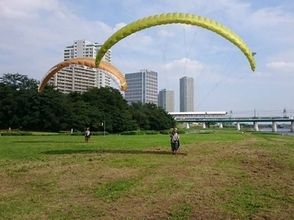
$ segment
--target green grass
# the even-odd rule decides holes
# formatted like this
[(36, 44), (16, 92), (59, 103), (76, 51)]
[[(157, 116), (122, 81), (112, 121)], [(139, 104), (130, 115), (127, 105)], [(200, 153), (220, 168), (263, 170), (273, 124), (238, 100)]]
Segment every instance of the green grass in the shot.
[(172, 208), (172, 210), (168, 219), (173, 220), (182, 220), (189, 219), (189, 217), (191, 213), (193, 208), (192, 207), (190, 204), (183, 202), (185, 203), (175, 204)]
[(0, 136), (0, 219), (142, 219), (146, 218), (159, 219), (260, 219), (264, 218), (273, 219), (293, 219), (294, 199), (293, 200), (294, 137), (250, 132), (241, 133), (231, 130), (218, 130), (193, 130), (188, 134), (181, 134), (181, 149), (178, 155), (171, 155), (168, 135), (124, 135), (92, 136), (89, 143), (85, 143), (83, 136), (56, 135)]
[(226, 190), (223, 194), (227, 194), (225, 195), (230, 197), (223, 205), (225, 209), (230, 211), (232, 214), (245, 219), (250, 218), (256, 213), (260, 211), (269, 212), (274, 211), (271, 209), (275, 209), (276, 206), (281, 205), (294, 204), (294, 199), (289, 196), (285, 196), (281, 194), (276, 190), (269, 189), (261, 187), (254, 187), (250, 185), (242, 185), (240, 186), (236, 186)]
[[(0, 150), (0, 159), (8, 159), (35, 160), (42, 159), (45, 155), (41, 153), (56, 154), (85, 153), (93, 151), (117, 151), (119, 154), (119, 150), (125, 151), (130, 150), (139, 151), (148, 147), (160, 147), (164, 146), (168, 150), (169, 141), (168, 136), (160, 135), (145, 135), (123, 136), (116, 135), (100, 136), (92, 136), (89, 143), (84, 143), (83, 136), (55, 135), (57, 136), (5, 136), (1, 137)], [(208, 140), (213, 141), (230, 141), (239, 140), (244, 138), (240, 133), (219, 133), (218, 135), (206, 134), (201, 134), (181, 135), (182, 139), (181, 144), (189, 144), (196, 140), (200, 141), (204, 141)]]
[(119, 198), (127, 193), (129, 189), (135, 185), (135, 181), (131, 179), (121, 179), (110, 182), (109, 182), (99, 187), (96, 191), (96, 195), (100, 198), (104, 199), (106, 201), (111, 202), (118, 199)]

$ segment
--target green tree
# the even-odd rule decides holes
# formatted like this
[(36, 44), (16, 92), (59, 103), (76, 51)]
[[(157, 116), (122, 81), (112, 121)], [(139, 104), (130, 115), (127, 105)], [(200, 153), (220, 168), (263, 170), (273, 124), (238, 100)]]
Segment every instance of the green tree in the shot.
[[(94, 88), (82, 94), (83, 100), (91, 106), (92, 112), (91, 122), (91, 126), (97, 125), (102, 125), (102, 123), (105, 123), (107, 132), (120, 132), (129, 129), (135, 129), (136, 125), (132, 119), (129, 107), (119, 91), (113, 88), (107, 87), (103, 87), (99, 89), (98, 88)], [(103, 126), (98, 126), (98, 130), (103, 130)]]
[(0, 83), (0, 125), (2, 129), (6, 129), (10, 127), (14, 127), (17, 126), (18, 122), (18, 118), (16, 114), (17, 106), (17, 100), (15, 100), (16, 95), (16, 91), (12, 88), (2, 83)]
[(161, 108), (158, 107), (154, 104), (149, 104), (151, 103), (146, 104), (138, 103), (132, 103), (131, 107), (131, 111), (133, 119), (137, 122), (137, 124), (140, 129), (149, 130), (162, 130), (170, 128), (174, 126), (175, 122), (173, 118), (166, 112)]
[(64, 94), (48, 85), (42, 93), (38, 93), (37, 89), (38, 85), (37, 81), (26, 76), (18, 74), (5, 74), (0, 79), (0, 128), (17, 128), (29, 130), (40, 130), (53, 131), (68, 130), (72, 128), (82, 131), (87, 127), (91, 127), (92, 130), (97, 131), (105, 129), (102, 123), (106, 126), (106, 131), (115, 133), (130, 130), (140, 129), (149, 130), (149, 129), (156, 130), (166, 129), (173, 126), (174, 122), (173, 118), (162, 109), (152, 104), (146, 104), (136, 103), (129, 106), (119, 91), (113, 88), (93, 88), (81, 94), (76, 92), (68, 94)]
[(66, 95), (52, 88), (46, 88), (43, 93), (39, 94), (39, 112), (40, 128), (43, 130), (59, 131), (60, 130), (68, 129), (67, 123), (67, 119), (69, 115), (69, 114), (66, 103)]
[(23, 126), (27, 122), (28, 118), (28, 114), (30, 108), (31, 102), (28, 101), (28, 98), (31, 98), (36, 91), (38, 83), (39, 82), (33, 79), (30, 79), (25, 75), (7, 73), (0, 77), (0, 122), (2, 128), (6, 128), (8, 127), (15, 128), (19, 128)]
[(38, 86), (39, 81), (32, 79), (28, 78), (28, 76), (26, 75), (22, 75), (18, 73), (14, 74), (10, 73), (6, 73), (8, 74), (4, 74), (1, 78), (0, 76), (0, 83), (4, 84), (10, 87), (15, 90), (25, 90), (36, 89)]

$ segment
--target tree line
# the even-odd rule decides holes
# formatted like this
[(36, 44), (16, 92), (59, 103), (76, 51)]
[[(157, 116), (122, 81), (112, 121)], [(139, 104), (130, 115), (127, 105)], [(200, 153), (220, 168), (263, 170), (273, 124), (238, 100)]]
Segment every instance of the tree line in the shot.
[(72, 129), (82, 131), (87, 127), (90, 127), (92, 131), (101, 131), (105, 130), (111, 133), (116, 133), (124, 131), (139, 130), (161, 130), (168, 129), (174, 126), (175, 122), (173, 118), (167, 112), (153, 104), (134, 103), (129, 106), (126, 101), (118, 90), (110, 87), (93, 88), (83, 93), (74, 92), (65, 94), (48, 85), (42, 94), (37, 91), (39, 81), (29, 78), (25, 75), (8, 73), (0, 77), (0, 129), (8, 129), (8, 128), (25, 130), (46, 131), (63, 131)]

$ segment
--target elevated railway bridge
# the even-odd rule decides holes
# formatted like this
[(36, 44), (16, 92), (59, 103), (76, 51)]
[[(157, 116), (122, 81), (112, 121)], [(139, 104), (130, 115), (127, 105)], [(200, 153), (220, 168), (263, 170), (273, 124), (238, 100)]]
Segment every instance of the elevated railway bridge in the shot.
[(277, 132), (278, 123), (290, 123), (290, 131), (294, 133), (294, 120), (293, 116), (291, 117), (287, 116), (283, 117), (276, 116), (270, 117), (271, 116), (261, 117), (231, 117), (227, 112), (221, 111), (216, 112), (171, 112), (168, 114), (172, 115), (177, 122), (186, 122), (187, 124), (192, 123), (201, 123), (204, 129), (210, 124), (218, 124), (222, 129), (224, 123), (232, 123), (236, 125), (236, 130), (241, 130), (241, 123), (245, 123), (247, 124), (252, 123), (255, 131), (259, 131), (259, 124), (266, 123), (271, 123), (272, 129), (273, 132)]

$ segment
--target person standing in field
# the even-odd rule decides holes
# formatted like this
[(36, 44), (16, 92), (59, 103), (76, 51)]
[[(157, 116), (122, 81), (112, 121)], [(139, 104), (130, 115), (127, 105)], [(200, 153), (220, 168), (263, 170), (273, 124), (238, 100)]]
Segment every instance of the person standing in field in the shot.
[(178, 151), (180, 144), (180, 140), (179, 142), (180, 137), (177, 131), (177, 128), (173, 128), (171, 133), (170, 136), (171, 149), (173, 154), (177, 153), (177, 149)]
[(87, 144), (90, 138), (91, 134), (91, 133), (89, 128), (87, 128), (85, 132), (85, 141)]

